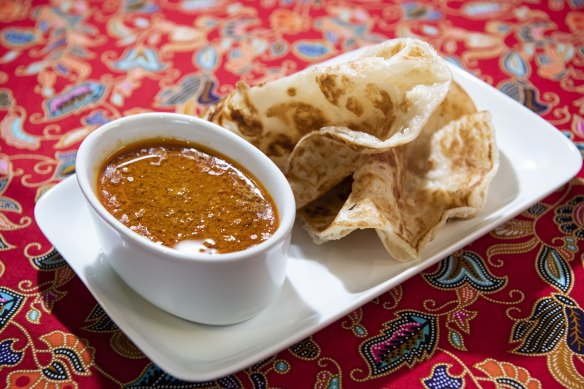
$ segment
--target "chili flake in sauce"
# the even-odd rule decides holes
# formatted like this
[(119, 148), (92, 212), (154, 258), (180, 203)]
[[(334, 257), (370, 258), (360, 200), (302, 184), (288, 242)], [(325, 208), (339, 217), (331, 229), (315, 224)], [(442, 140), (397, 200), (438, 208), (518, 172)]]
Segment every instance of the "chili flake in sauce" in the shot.
[(110, 156), (100, 170), (97, 187), (98, 197), (107, 210), (130, 229), (154, 242), (186, 252), (221, 253), (239, 251), (260, 243), (272, 236), (279, 224), (277, 211), (272, 198), (263, 186), (241, 166), (221, 155), (198, 145), (171, 139), (155, 139), (127, 146)]

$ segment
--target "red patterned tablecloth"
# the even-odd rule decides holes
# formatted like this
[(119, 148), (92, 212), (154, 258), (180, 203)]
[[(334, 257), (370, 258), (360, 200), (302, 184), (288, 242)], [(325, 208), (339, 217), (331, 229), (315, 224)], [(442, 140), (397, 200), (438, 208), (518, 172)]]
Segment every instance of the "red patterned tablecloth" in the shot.
[[(257, 388), (421, 387), (436, 388), (486, 387), (584, 387), (584, 182), (582, 173), (548, 197), (474, 243), (297, 344), (241, 372), (210, 382), (186, 383), (168, 375), (141, 353), (105, 314), (63, 258), (55, 251), (36, 225), (32, 212), (40, 195), (74, 172), (75, 154), (81, 140), (101, 124), (123, 115), (156, 110), (197, 114), (231, 90), (239, 78), (253, 84), (281, 77), (340, 53), (389, 38), (411, 36), (429, 41), (444, 57), (501, 90), (546, 119), (581, 148), (584, 137), (584, 3), (580, 0), (374, 2), (370, 0), (273, 0), (231, 2), (222, 0), (55, 0), (51, 1), (1, 0), (0, 9), (0, 384), (9, 387), (72, 387)], [(387, 354), (371, 352), (375, 345), (391, 345), (398, 336), (407, 341), (402, 348), (386, 348)], [(405, 331), (415, 319), (419, 331)]]

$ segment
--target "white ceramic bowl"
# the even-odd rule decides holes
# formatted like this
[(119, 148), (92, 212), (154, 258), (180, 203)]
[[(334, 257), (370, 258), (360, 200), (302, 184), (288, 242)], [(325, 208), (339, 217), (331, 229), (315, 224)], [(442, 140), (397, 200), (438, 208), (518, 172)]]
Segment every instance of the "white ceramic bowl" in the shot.
[[(191, 116), (169, 113), (145, 113), (126, 117), (109, 122), (93, 132), (82, 143), (77, 153), (76, 170), (79, 185), (89, 205), (103, 252), (122, 279), (143, 297), (164, 310), (188, 320), (208, 324), (232, 324), (251, 318), (265, 308), (275, 297), (284, 283), (287, 265), (287, 255), (295, 213), (295, 203), (291, 189), (285, 177), (271, 160), (251, 144), (220, 126)], [(279, 215), (280, 224), (274, 235), (265, 241), (242, 251), (222, 254), (191, 254), (158, 245), (130, 230), (110, 214), (99, 201), (96, 195), (96, 187), (98, 170), (104, 159), (123, 145), (143, 139), (155, 138), (161, 136), (195, 142), (230, 158), (251, 172), (265, 187), (274, 199)]]

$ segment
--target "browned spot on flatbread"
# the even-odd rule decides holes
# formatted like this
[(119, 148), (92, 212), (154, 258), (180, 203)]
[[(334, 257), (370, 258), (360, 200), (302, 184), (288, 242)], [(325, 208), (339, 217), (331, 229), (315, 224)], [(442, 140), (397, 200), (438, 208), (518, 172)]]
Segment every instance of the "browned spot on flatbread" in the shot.
[(346, 107), (349, 111), (353, 112), (356, 116), (360, 116), (364, 113), (364, 109), (363, 105), (359, 102), (357, 98), (351, 96), (347, 98)]
[(326, 125), (327, 121), (322, 111), (318, 108), (309, 104), (301, 102), (289, 102), (275, 105), (269, 108), (266, 113), (266, 117), (276, 117), (282, 121), (285, 124), (289, 125), (291, 120), (298, 131), (302, 134), (317, 130)]
[(389, 47), (385, 48), (378, 53), (377, 54), (377, 55), (386, 59), (393, 57), (395, 55), (404, 48), (404, 44), (400, 41), (399, 43)]
[(225, 99), (221, 99), (216, 105), (211, 107), (207, 110), (206, 114), (207, 120), (216, 123), (220, 125), (223, 125), (223, 120), (225, 116), (223, 112), (224, 111)]
[(341, 96), (348, 92), (351, 83), (349, 78), (345, 76), (340, 76), (333, 74), (321, 74), (316, 77), (316, 81), (321, 91), (327, 100), (332, 104), (339, 107), (339, 100)]
[(237, 123), (238, 128), (242, 135), (250, 137), (256, 137), (262, 134), (263, 128), (261, 121), (254, 117), (246, 114), (246, 113), (238, 109), (234, 109), (230, 114), (230, 118), (233, 122)]
[(407, 54), (407, 57), (412, 58), (423, 58), (427, 56), (425, 52), (419, 47), (417, 46), (415, 46), (411, 48)]
[(366, 86), (365, 90), (367, 99), (369, 99), (375, 108), (379, 109), (384, 114), (383, 121), (376, 126), (376, 135), (380, 138), (384, 138), (391, 132), (395, 118), (395, 111), (393, 102), (387, 91), (381, 89), (374, 84), (371, 83)]
[(294, 143), (290, 137), (284, 134), (278, 134), (276, 137), (272, 138), (267, 150), (266, 149), (266, 154), (270, 157), (279, 157), (285, 155), (287, 155), (291, 153), (294, 147)]
[(296, 95), (296, 89), (291, 87), (287, 89), (287, 92), (288, 96), (293, 97)]
[(413, 104), (411, 100), (406, 96), (404, 96), (401, 100), (400, 105), (399, 103), (399, 108), (402, 112), (406, 112), (410, 109)]
[(367, 66), (368, 65), (360, 61), (353, 61), (348, 63), (349, 68), (354, 71), (359, 72), (366, 70)]
[(236, 86), (237, 91), (242, 96), (243, 102), (240, 108), (233, 108), (228, 112), (228, 116), (233, 122), (237, 123), (238, 128), (242, 135), (250, 137), (257, 137), (261, 135), (263, 131), (263, 126), (259, 118), (258, 111), (254, 104), (251, 101), (249, 97), (249, 86), (243, 82), (239, 81)]
[(394, 105), (392, 100), (388, 93), (384, 90), (379, 88), (374, 84), (370, 83), (366, 86), (365, 93), (366, 91), (366, 96), (372, 103), (374, 107), (380, 110), (385, 113), (393, 112), (394, 108)]

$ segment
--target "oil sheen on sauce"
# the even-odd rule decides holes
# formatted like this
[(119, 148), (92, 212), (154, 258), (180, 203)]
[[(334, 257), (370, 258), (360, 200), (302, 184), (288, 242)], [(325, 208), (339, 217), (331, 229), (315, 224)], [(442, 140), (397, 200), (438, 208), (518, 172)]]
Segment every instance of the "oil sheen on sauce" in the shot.
[(176, 140), (159, 138), (129, 145), (111, 155), (101, 167), (97, 185), (98, 198), (109, 212), (130, 229), (156, 243), (186, 252), (215, 254), (239, 251), (260, 243), (272, 236), (279, 224), (277, 211), (272, 198), (261, 184), (241, 166), (225, 157), (199, 145)]

